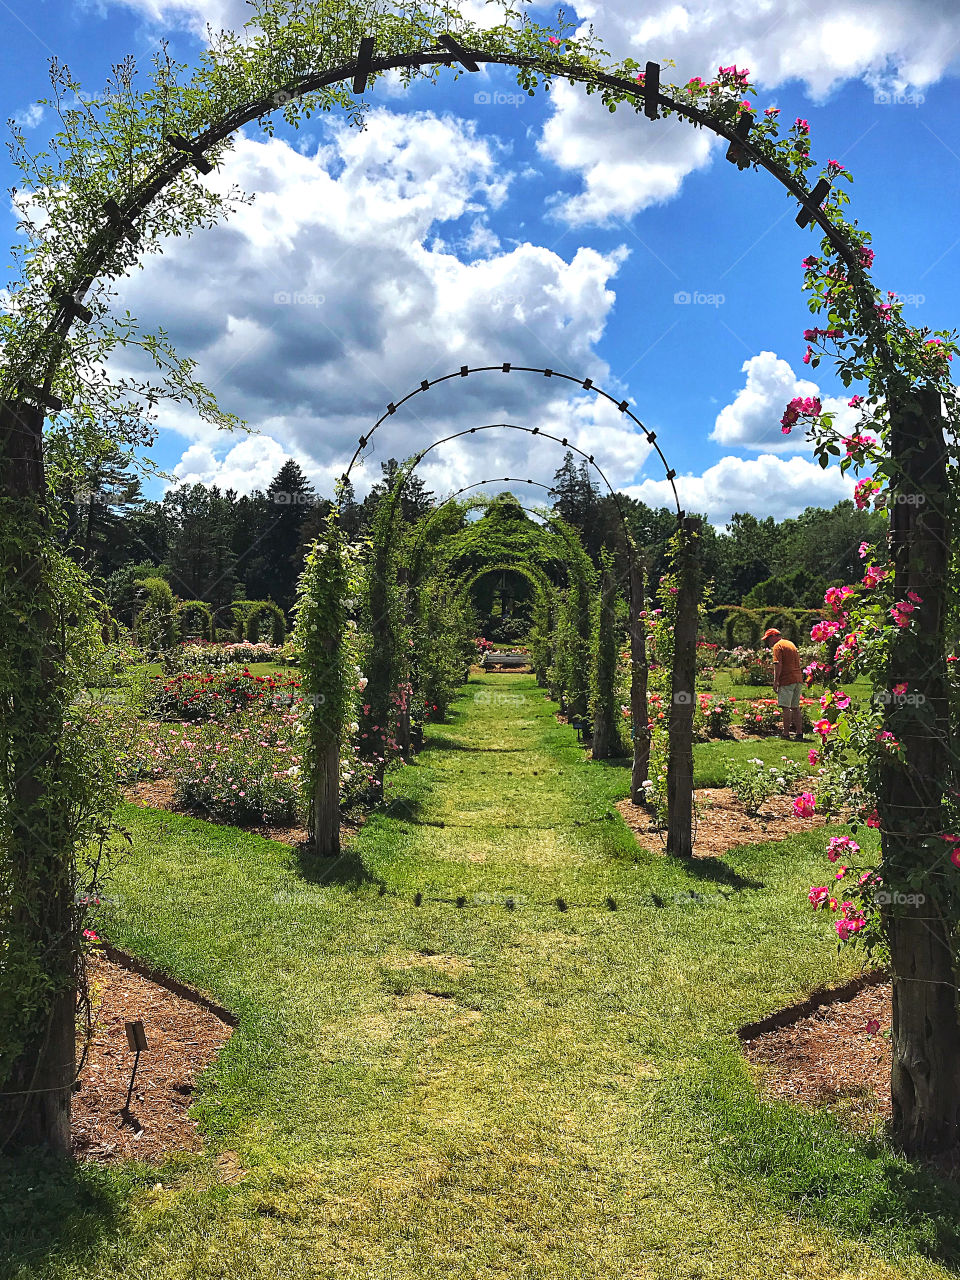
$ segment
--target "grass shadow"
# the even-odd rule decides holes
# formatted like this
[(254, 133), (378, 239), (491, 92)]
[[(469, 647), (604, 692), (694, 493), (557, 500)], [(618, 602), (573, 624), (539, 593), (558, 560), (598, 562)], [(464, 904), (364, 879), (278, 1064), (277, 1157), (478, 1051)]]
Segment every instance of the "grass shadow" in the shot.
[(115, 1176), (96, 1165), (75, 1163), (37, 1151), (0, 1159), (0, 1276), (45, 1275), (52, 1259), (74, 1265), (78, 1271), (86, 1266), (99, 1241), (106, 1236), (116, 1236), (121, 1229), (122, 1193), (117, 1189)]
[(741, 875), (720, 858), (700, 858), (694, 857), (680, 859), (684, 868), (692, 877), (708, 883), (726, 886), (738, 892), (745, 890), (760, 890), (765, 887), (764, 883)]
[(319, 886), (334, 886), (358, 889), (366, 885), (374, 885), (385, 890), (385, 882), (367, 867), (359, 850), (353, 842), (344, 847), (338, 857), (320, 857), (309, 842), (304, 842), (295, 849), (298, 872), (303, 880)]
[(955, 1268), (960, 1261), (960, 1182), (931, 1165), (908, 1161), (889, 1147), (883, 1137), (852, 1133), (840, 1120), (825, 1112), (786, 1102), (767, 1103), (744, 1078), (734, 1082), (728, 1077), (707, 1087), (708, 1106), (725, 1137), (715, 1145), (712, 1162), (725, 1173), (765, 1191), (780, 1207), (818, 1225), (829, 1220), (833, 1231), (876, 1244), (888, 1257), (912, 1251), (933, 1262)]

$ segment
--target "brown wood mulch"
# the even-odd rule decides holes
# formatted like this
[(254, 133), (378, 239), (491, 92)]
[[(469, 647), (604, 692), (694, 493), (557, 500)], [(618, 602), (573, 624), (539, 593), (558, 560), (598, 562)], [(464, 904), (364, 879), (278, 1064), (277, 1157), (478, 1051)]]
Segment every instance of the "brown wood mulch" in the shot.
[(827, 1003), (794, 1022), (752, 1037), (744, 1036), (744, 1051), (749, 1061), (757, 1068), (761, 1088), (768, 1096), (814, 1106), (823, 1106), (856, 1122), (890, 1121), (892, 1113), (890, 1086), (891, 1050), (889, 1038), (892, 1014), (892, 987), (889, 981), (868, 985), (848, 998)]
[[(78, 1159), (104, 1163), (133, 1159), (156, 1163), (171, 1151), (198, 1150), (203, 1145), (194, 1120), (188, 1115), (197, 1076), (214, 1060), (233, 1029), (208, 1009), (96, 953), (88, 959), (93, 1031), (80, 1074), (80, 1089), (72, 1095), (73, 1150)], [(126, 1041), (125, 1022), (143, 1021), (148, 1047), (141, 1055), (128, 1117), (122, 1114), (135, 1058)]]
[[(762, 804), (756, 816), (746, 813), (729, 788), (703, 788), (695, 791), (695, 811), (696, 815), (694, 857), (720, 857), (737, 845), (767, 842), (806, 832), (825, 821), (820, 816), (802, 820), (793, 814), (793, 795), (774, 795)], [(655, 817), (646, 807), (634, 805), (628, 798), (617, 803), (616, 807), (642, 847), (650, 852), (662, 853), (665, 830), (658, 831)]]

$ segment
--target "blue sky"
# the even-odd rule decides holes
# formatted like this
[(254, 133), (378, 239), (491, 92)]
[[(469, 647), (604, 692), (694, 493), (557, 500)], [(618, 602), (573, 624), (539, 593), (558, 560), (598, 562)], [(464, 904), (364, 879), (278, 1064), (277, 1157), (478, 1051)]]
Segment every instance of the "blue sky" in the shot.
[[(802, 329), (809, 324), (799, 263), (817, 239), (794, 224), (795, 207), (767, 175), (736, 170), (705, 135), (677, 122), (649, 123), (622, 109), (615, 117), (568, 85), (529, 99), (500, 68), (405, 91), (381, 80), (372, 90), (367, 131), (312, 120), (299, 135), (281, 126), (273, 140), (248, 129), (214, 181), (258, 193), (227, 225), (175, 244), (124, 286), (122, 300), (149, 328), (163, 323), (183, 354), (193, 355), (223, 404), (256, 428), (252, 436), (218, 434), (182, 410), (164, 409), (154, 458), (173, 475), (247, 489), (265, 485), (286, 457), (296, 457), (324, 492), (387, 401), (464, 362), (544, 365), (587, 377), (625, 397), (657, 435), (679, 477), (682, 501), (722, 522), (736, 509), (782, 516), (847, 495), (853, 481), (815, 468), (803, 440), (782, 438), (777, 424), (786, 399), (813, 391), (804, 378)], [(732, 0), (683, 7), (674, 0), (583, 2), (576, 10), (615, 55), (676, 61), (664, 79), (713, 74), (719, 61), (751, 67), (761, 88), (757, 104), (809, 119), (817, 159), (837, 158), (855, 174), (853, 213), (874, 235), (877, 282), (905, 297), (908, 318), (940, 329), (957, 323), (959, 147), (955, 142), (960, 11), (937, 0), (785, 0), (744, 13)], [(162, 37), (188, 62), (202, 49), (204, 20), (230, 25), (251, 12), (240, 0), (0, 0), (0, 55), (7, 114), (25, 120), (39, 148), (52, 122), (33, 105), (47, 92), (47, 60), (56, 54), (94, 94), (118, 60), (132, 52), (145, 66)], [(361, 491), (378, 476), (380, 459), (407, 454), (455, 428), (503, 420), (554, 431), (593, 451), (617, 485), (656, 505), (668, 500), (659, 462), (618, 414), (543, 379), (485, 375), (425, 395), (385, 427), (357, 482)], [(496, 474), (551, 479), (562, 451), (506, 430), (434, 451), (425, 478), (440, 493)], [(846, 397), (824, 362), (809, 380), (823, 397)], [(14, 221), (4, 205), (7, 239)]]

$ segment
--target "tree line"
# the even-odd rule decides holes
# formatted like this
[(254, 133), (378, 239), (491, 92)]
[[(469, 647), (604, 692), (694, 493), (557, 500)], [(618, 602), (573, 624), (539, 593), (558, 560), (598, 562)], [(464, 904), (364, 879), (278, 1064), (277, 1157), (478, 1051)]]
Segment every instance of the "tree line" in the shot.
[[(138, 607), (143, 578), (166, 577), (176, 597), (206, 601), (216, 612), (238, 599), (272, 600), (289, 614), (307, 550), (333, 502), (318, 494), (297, 461), (286, 460), (266, 489), (245, 494), (199, 483), (174, 486), (159, 500), (147, 499), (125, 456), (107, 453), (60, 500), (65, 506), (64, 534), (71, 551), (96, 577), (116, 618), (129, 625)], [(827, 587), (860, 577), (862, 542), (876, 546), (886, 533), (885, 517), (843, 501), (828, 509), (810, 506), (798, 516), (782, 520), (737, 512), (723, 529), (704, 519), (702, 545), (704, 575), (713, 582), (715, 604), (816, 608)], [(654, 508), (626, 495), (601, 492), (584, 459), (578, 463), (568, 450), (551, 487), (552, 510), (579, 531), (592, 561), (599, 567), (602, 548), (623, 546), (625, 525), (646, 559), (652, 587), (667, 567), (667, 544), (676, 527), (675, 511)], [(367, 536), (377, 504), (396, 479), (401, 464), (392, 458), (381, 465), (382, 477), (361, 502), (348, 482), (341, 503), (343, 527), (351, 539)], [(439, 504), (415, 473), (407, 482), (401, 504), (402, 520), (411, 525)]]

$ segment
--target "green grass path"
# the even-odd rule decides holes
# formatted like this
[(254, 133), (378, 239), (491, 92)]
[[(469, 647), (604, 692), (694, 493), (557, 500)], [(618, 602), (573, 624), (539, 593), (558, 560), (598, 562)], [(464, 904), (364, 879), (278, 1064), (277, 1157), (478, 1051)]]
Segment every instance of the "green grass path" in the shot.
[[(208, 1151), (152, 1169), (53, 1171), (42, 1165), (0, 1163), (0, 1252), (3, 1275), (47, 1278), (336, 1277), (343, 1280), (612, 1277), (689, 1279), (953, 1276), (960, 1252), (957, 1196), (828, 1118), (762, 1105), (736, 1043), (735, 1028), (853, 970), (855, 955), (841, 957), (803, 900), (806, 887), (823, 872), (822, 833), (734, 852), (723, 862), (683, 866), (640, 852), (612, 806), (628, 782), (624, 768), (590, 763), (530, 677), (473, 678), (447, 725), (431, 727), (419, 762), (393, 775), (387, 812), (373, 816), (339, 864), (303, 868), (283, 845), (199, 821), (130, 807), (125, 812), (134, 852), (117, 867), (106, 933), (112, 940), (209, 991), (240, 1015), (240, 1027), (202, 1082), (194, 1112), (208, 1138)], [(215, 1156), (228, 1149), (247, 1173), (238, 1183), (220, 1181)]]

